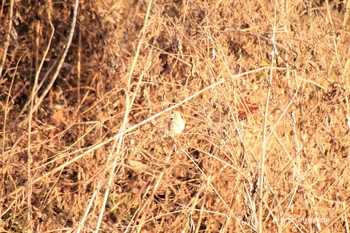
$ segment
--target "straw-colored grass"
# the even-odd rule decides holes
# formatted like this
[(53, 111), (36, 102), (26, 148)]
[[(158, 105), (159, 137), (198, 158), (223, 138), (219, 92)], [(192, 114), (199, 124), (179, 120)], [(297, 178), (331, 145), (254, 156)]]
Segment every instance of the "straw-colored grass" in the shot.
[[(35, 1), (31, 5), (25, 1), (8, 0), (2, 3), (0, 13), (1, 26), (0, 41), (0, 154), (0, 232), (240, 232), (349, 232), (350, 190), (349, 186), (350, 124), (350, 1), (196, 1), (71, 1), (67, 4), (60, 1)], [(184, 131), (172, 128), (181, 118), (186, 122)]]

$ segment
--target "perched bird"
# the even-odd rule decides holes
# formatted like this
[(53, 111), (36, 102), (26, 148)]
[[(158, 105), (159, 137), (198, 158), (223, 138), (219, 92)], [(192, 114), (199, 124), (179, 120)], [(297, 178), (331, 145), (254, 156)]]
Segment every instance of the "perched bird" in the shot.
[(179, 134), (184, 130), (185, 126), (185, 121), (182, 117), (180, 113), (181, 112), (176, 111), (171, 113), (169, 124), (169, 128), (170, 132), (174, 134), (175, 135)]

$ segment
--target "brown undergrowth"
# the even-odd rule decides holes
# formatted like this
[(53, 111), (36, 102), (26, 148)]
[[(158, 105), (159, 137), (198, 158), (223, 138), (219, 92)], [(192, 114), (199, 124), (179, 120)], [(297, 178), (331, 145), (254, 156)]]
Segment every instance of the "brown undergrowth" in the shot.
[[(178, 232), (290, 232), (349, 231), (349, 196), (350, 111), (349, 104), (350, 50), (350, 1), (252, 1), (248, 2), (226, 1), (80, 1), (75, 12), (76, 2), (48, 1), (9, 1), (1, 4), (0, 130), (1, 136), (0, 232)], [(175, 135), (168, 129), (172, 111), (179, 111), (186, 122), (184, 131)]]

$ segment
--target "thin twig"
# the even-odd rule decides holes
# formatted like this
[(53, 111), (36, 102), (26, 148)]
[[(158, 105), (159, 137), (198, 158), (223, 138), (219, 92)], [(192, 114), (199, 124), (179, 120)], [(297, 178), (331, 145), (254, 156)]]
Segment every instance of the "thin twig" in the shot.
[(346, 209), (332, 220), (326, 227), (322, 229), (319, 233), (321, 233), (325, 231), (329, 228), (343, 216), (350, 210), (350, 204)]
[[(32, 199), (32, 184), (33, 186), (32, 179), (33, 181), (32, 174), (32, 164), (33, 160), (31, 152), (32, 124), (33, 115), (34, 111), (29, 111), (28, 121), (28, 132), (27, 153), (28, 157), (27, 162), (27, 220), (27, 229), (30, 233), (31, 232), (33, 227), (32, 222), (32, 209), (31, 205)], [(32, 94), (31, 93), (30, 104), (31, 110), (33, 109), (33, 106), (36, 93), (38, 89), (38, 85), (39, 75), (41, 69), (44, 63), (47, 54), (51, 44), (55, 29), (54, 28), (51, 21), (51, 1), (49, 1), (48, 14), (48, 16), (51, 28), (52, 28), (52, 32), (49, 41), (49, 43), (44, 54), (37, 72), (36, 73), (33, 85)]]
[[(139, 55), (141, 48), (142, 43), (143, 45), (143, 37), (146, 31), (147, 27), (148, 20), (152, 4), (152, 0), (148, 4), (147, 12), (146, 12), (144, 24), (139, 36), (140, 40), (139, 40), (136, 52), (131, 69), (130, 70), (127, 84), (126, 99), (126, 107), (123, 122), (120, 129), (120, 133), (126, 130), (128, 120), (130, 111), (137, 93), (136, 90), (132, 99), (130, 99), (131, 89), (131, 82), (134, 71)], [(102, 220), (109, 194), (110, 188), (113, 182), (116, 168), (118, 162), (120, 158), (120, 154), (122, 143), (124, 138), (124, 134), (121, 134), (119, 137), (115, 138), (115, 142), (107, 160), (107, 164), (110, 158), (115, 154), (115, 157), (109, 173), (108, 185), (106, 189), (103, 202), (101, 208), (100, 213), (95, 231), (98, 232)], [(138, 87), (143, 79), (139, 78)], [(117, 147), (115, 151), (116, 144)], [(117, 143), (118, 140), (118, 145)]]
[(273, 72), (273, 68), (275, 60), (275, 55), (277, 51), (277, 48), (275, 44), (277, 12), (277, 1), (275, 0), (274, 7), (274, 19), (272, 29), (272, 36), (271, 40), (272, 44), (271, 59), (271, 66), (269, 78), (268, 83), (268, 87), (266, 95), (265, 109), (264, 118), (263, 133), (263, 137), (262, 150), (260, 159), (259, 182), (259, 199), (258, 222), (258, 232), (261, 233), (263, 232), (263, 228), (262, 224), (263, 220), (263, 203), (264, 189), (263, 191), (264, 185), (264, 179), (265, 167), (264, 169), (265, 164), (267, 137), (267, 130), (268, 114), (270, 95), (272, 82)]
[[(72, 41), (75, 30), (76, 23), (77, 19), (77, 13), (79, 4), (79, 0), (75, 0), (75, 5), (73, 9), (73, 15), (70, 32), (69, 33), (67, 43), (64, 50), (62, 55), (58, 63), (56, 71), (53, 75), (53, 76), (50, 82), (43, 92), (43, 93), (38, 99), (38, 100), (34, 106), (30, 111), (35, 112), (38, 108), (42, 102), (43, 100), (51, 89), (57, 78), (59, 74), (66, 57)], [(37, 75), (39, 75), (38, 72)]]
[(2, 71), (5, 64), (6, 59), (7, 55), (7, 51), (9, 46), (10, 41), (10, 37), (12, 28), (13, 8), (14, 4), (14, 0), (10, 0), (9, 14), (9, 18), (8, 31), (6, 35), (4, 46), (1, 63), (0, 64), (0, 78), (2, 75)]

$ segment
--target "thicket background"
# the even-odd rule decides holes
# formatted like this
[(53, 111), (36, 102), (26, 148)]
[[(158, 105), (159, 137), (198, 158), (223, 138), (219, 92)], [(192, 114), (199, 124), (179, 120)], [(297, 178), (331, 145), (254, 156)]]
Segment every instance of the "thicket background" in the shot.
[[(0, 232), (91, 232), (95, 230), (107, 232), (317, 232), (323, 229), (332, 232), (349, 232), (350, 163), (350, 110), (349, 106), (350, 54), (350, 1), (257, 0), (249, 1), (125, 1), (119, 0), (75, 1), (20, 1), (9, 0), (1, 2), (0, 17), (0, 140)], [(168, 127), (172, 110), (179, 111), (186, 122), (185, 130), (179, 136), (169, 133)]]

